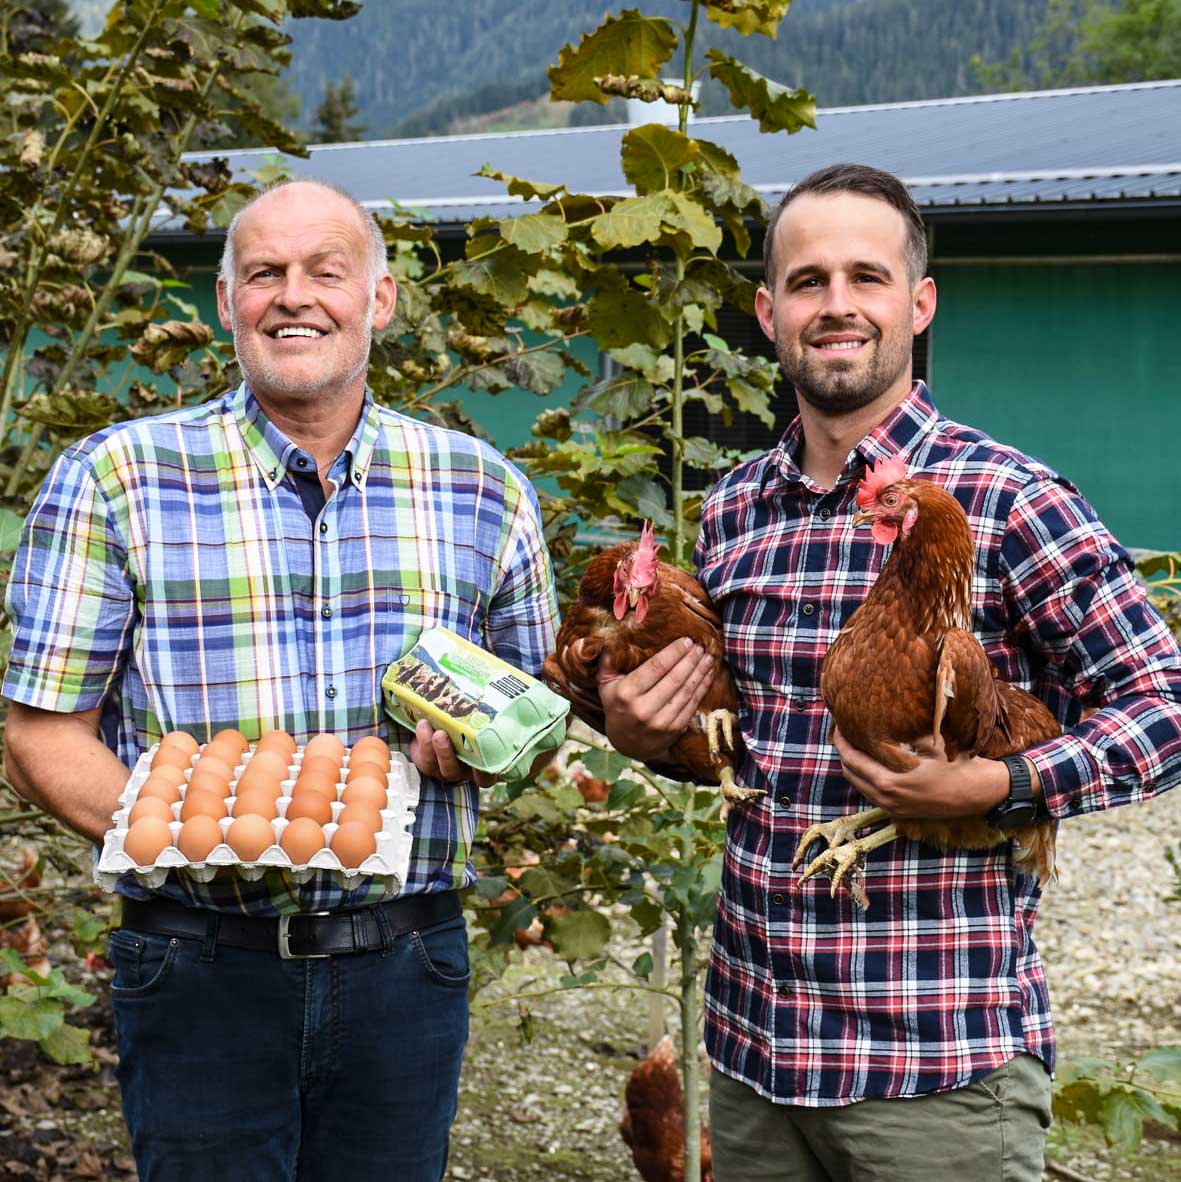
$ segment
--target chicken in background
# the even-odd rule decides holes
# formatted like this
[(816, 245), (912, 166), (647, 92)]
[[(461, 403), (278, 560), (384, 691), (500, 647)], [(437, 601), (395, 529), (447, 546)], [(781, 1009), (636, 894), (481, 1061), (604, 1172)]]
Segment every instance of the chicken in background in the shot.
[(737, 724), (738, 697), (733, 679), (724, 661), (720, 618), (707, 593), (691, 575), (657, 558), (658, 548), (651, 525), (645, 523), (640, 540), (605, 549), (591, 561), (580, 583), (578, 597), (565, 614), (551, 655), (544, 662), (541, 675), (549, 686), (570, 701), (574, 715), (600, 733), (605, 733), (605, 718), (598, 690), (597, 669), (605, 656), (617, 674), (628, 674), (673, 641), (689, 637), (717, 659), (717, 671), (692, 724), (670, 750), (670, 759), (655, 770), (697, 782), (719, 784), (726, 803), (744, 801), (763, 792), (736, 785), (733, 764), (744, 748)]
[[(1018, 752), (1060, 734), (1060, 727), (1046, 706), (1027, 692), (1002, 680), (970, 628), (974, 546), (966, 514), (954, 496), (927, 480), (907, 478), (904, 460), (894, 457), (869, 471), (858, 487), (856, 525), (871, 524), (874, 541), (895, 546), (869, 595), (848, 620), (824, 659), (820, 689), (838, 730), (853, 746), (896, 772), (912, 769), (919, 762), (906, 748), (924, 738), (943, 743), (949, 762), (962, 753), (995, 759)], [(832, 894), (845, 879), (860, 906), (869, 905), (860, 882), (866, 854), (900, 836), (942, 848), (984, 849), (1018, 841), (1017, 864), (1046, 883), (1054, 871), (1055, 823), (1047, 821), (1006, 832), (992, 828), (984, 818), (898, 819), (863, 838), (853, 836), (862, 828), (891, 819), (886, 811), (875, 808), (807, 829), (798, 845), (792, 867), (801, 865), (811, 844), (823, 838), (830, 847), (804, 869), (800, 882), (823, 870), (832, 876)]]
[[(684, 1094), (672, 1039), (666, 1034), (653, 1050), (630, 1074), (625, 1091), (625, 1109), (619, 1128), (624, 1141), (630, 1147), (637, 1170), (645, 1182), (684, 1182), (685, 1141), (684, 1136)], [(701, 1182), (713, 1182), (711, 1147), (708, 1130), (701, 1128)]]

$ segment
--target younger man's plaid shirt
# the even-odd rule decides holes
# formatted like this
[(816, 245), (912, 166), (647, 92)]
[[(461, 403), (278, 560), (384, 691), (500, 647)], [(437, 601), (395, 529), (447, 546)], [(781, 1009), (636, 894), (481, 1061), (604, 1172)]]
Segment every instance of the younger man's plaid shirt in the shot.
[[(1133, 575), (1129, 559), (1074, 487), (1040, 463), (938, 415), (922, 383), (850, 454), (834, 490), (822, 490), (798, 471), (799, 420), (772, 452), (729, 473), (708, 498), (696, 558), (703, 581), (723, 614), (727, 656), (742, 698), (742, 729), (749, 753), (738, 778), (768, 795), (732, 811), (707, 991), (707, 1047), (717, 1068), (774, 1101), (818, 1107), (939, 1091), (967, 1084), (1026, 1051), (1053, 1065), (1054, 1049), (1046, 982), (1032, 933), (1040, 893), (1034, 880), (1015, 871), (1010, 849), (946, 852), (900, 839), (870, 854), (865, 874), (871, 905), (865, 914), (821, 877), (797, 889), (790, 862), (803, 829), (868, 806), (842, 777), (819, 687), (820, 663), (840, 629), (871, 589), (888, 551), (851, 524), (856, 486), (867, 464), (899, 454), (910, 471), (947, 487), (968, 513), (977, 548), (972, 627), (1004, 677), (1041, 697), (1070, 732), (1027, 752), (1039, 772), (1048, 809), (1059, 818), (1149, 798), (1181, 781), (1181, 653)], [(1080, 726), (1081, 709), (1103, 707)]]
[[(356, 432), (328, 475), (338, 488), (314, 522), (308, 517), (292, 474), (315, 469), (315, 461), (274, 428), (245, 386), (208, 405), (107, 428), (67, 450), (54, 466), (27, 520), (6, 597), (15, 635), (2, 694), (27, 705), (66, 713), (103, 706), (102, 736), (128, 767), (164, 732), (180, 727), (202, 740), (230, 725), (252, 735), (280, 726), (301, 742), (317, 731), (331, 731), (349, 742), (388, 727), (380, 703), (383, 671), (425, 628), (442, 624), (532, 674), (551, 648), (557, 608), (535, 495), (515, 467), (471, 437), (433, 427), (366, 402)], [(406, 892), (432, 892), (468, 885), (474, 876), (467, 860), (479, 804), (474, 782), (446, 785), (423, 777)], [(193, 904), (256, 914), (351, 908), (383, 897), (369, 879), (347, 892), (321, 874), (299, 887), (277, 871), (255, 882), (168, 883), (162, 893)], [(129, 874), (120, 886), (126, 894), (147, 895)], [(390, 740), (408, 746), (408, 733), (396, 729)]]

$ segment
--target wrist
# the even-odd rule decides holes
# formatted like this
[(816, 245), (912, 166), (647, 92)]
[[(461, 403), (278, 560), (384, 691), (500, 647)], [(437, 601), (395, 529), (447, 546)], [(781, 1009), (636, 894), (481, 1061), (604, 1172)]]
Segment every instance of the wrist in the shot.
[(1035, 794), (1035, 781), (1036, 773), (1029, 761), (1019, 755), (1009, 755), (996, 761), (1006, 778), (1007, 784), (1003, 798), (986, 814), (986, 821), (996, 829), (1007, 830), (1031, 824), (1037, 820), (1040, 812), (1039, 802)]

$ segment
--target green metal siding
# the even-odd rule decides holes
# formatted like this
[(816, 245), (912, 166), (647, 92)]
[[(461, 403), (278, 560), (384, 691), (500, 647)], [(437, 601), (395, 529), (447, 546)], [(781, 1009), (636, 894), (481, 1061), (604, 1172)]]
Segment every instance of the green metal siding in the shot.
[(1076, 483), (1110, 529), (1127, 546), (1181, 550), (1181, 466), (1178, 462), (1181, 409), (1178, 386), (1176, 318), (1181, 301), (1181, 267), (1174, 263), (940, 265), (932, 263), (940, 299), (932, 336), (931, 385), (937, 404), (946, 416), (976, 427), (1039, 458)]

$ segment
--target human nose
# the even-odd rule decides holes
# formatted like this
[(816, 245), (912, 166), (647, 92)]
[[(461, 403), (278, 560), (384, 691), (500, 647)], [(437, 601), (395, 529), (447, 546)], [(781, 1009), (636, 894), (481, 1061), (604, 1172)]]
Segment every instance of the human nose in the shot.
[(825, 287), (825, 296), (821, 312), (828, 319), (846, 319), (856, 314), (856, 305), (853, 295), (852, 285), (842, 276), (832, 276)]
[(299, 268), (289, 268), (284, 272), (282, 285), (277, 295), (277, 301), (281, 307), (290, 310), (295, 310), (309, 306), (314, 302), (309, 282), (306, 275)]

